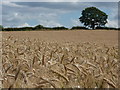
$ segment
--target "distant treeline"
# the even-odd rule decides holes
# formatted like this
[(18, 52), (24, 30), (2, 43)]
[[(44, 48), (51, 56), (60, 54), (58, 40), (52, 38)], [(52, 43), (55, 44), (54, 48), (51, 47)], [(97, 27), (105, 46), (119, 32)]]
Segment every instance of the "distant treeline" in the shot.
[(120, 28), (116, 28), (110, 27), (96, 27), (96, 29), (101, 29), (112, 30), (120, 30)]
[(68, 30), (68, 28), (64, 27), (45, 27), (41, 25), (38, 25), (34, 27), (27, 27), (13, 28), (2, 28), (2, 31), (27, 31), (40, 30)]
[[(97, 29), (106, 30), (120, 30), (120, 28), (107, 27), (96, 27), (95, 31), (96, 29), (99, 30)], [(79, 29), (78, 30), (80, 29), (87, 30), (92, 30), (85, 27), (77, 26), (75, 26), (70, 29), (72, 30), (77, 29), (75, 30)]]
[[(77, 26), (75, 26), (70, 29), (63, 26), (61, 27), (45, 27), (41, 25), (38, 25), (34, 27), (28, 27), (14, 28), (2, 28), (4, 27), (0, 26), (0, 32), (1, 30), (4, 31), (28, 31), (41, 30), (81, 30), (79, 29), (84, 30), (91, 30), (85, 27)], [(101, 29), (112, 30), (120, 30), (120, 28), (116, 28), (106, 27), (96, 27), (96, 29), (100, 29), (103, 30)]]

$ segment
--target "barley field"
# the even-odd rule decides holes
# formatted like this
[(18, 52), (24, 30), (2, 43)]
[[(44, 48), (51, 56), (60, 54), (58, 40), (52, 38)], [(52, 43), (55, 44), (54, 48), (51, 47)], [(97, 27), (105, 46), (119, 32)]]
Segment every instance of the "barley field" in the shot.
[(1, 79), (0, 79), (3, 88), (118, 88), (120, 84), (118, 82), (119, 63), (118, 62), (119, 58), (118, 53), (118, 31), (108, 31), (104, 30), (90, 31), (79, 31), (75, 30), (77, 31), (26, 31), (6, 32), (2, 32), (2, 48), (1, 46), (2, 52), (2, 62)]

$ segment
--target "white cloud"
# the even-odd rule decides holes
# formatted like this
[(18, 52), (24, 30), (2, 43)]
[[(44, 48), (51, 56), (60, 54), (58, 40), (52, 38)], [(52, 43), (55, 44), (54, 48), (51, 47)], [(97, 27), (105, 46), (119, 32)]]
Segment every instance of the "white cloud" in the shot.
[(38, 20), (39, 24), (40, 24), (47, 27), (51, 27), (64, 26), (58, 22), (58, 17), (59, 17), (57, 13), (40, 13), (37, 18), (40, 18)]
[(75, 26), (83, 26), (83, 24), (77, 19), (71, 19), (72, 25)]
[[(3, 23), (5, 21), (10, 22), (18, 20), (21, 21), (23, 19), (23, 15), (22, 17), (19, 13), (15, 12), (10, 13), (5, 15), (3, 15)], [(25, 18), (26, 18), (26, 17), (25, 16)]]
[(51, 19), (55, 19), (57, 17), (57, 13), (49, 13), (45, 12), (47, 13), (43, 12), (45, 13), (42, 12), (38, 14), (38, 16), (40, 19), (44, 19), (43, 18), (48, 20)]
[(22, 5), (18, 5), (9, 1), (5, 0), (6, 1), (2, 1), (2, 5), (4, 5), (12, 7), (24, 7)]
[[(75, 0), (71, 5), (70, 3), (71, 7), (70, 5), (71, 8), (68, 7), (70, 6), (63, 5), (62, 9), (59, 9), (59, 7), (60, 6), (60, 8), (62, 4), (54, 3), (59, 5), (59, 6), (56, 5), (55, 8), (51, 6), (52, 8), (48, 7), (50, 6), (46, 7), (47, 6), (41, 7), (38, 3), (38, 7), (27, 6), (25, 5), (22, 6), (22, 3), (21, 5), (7, 1), (8, 0), (5, 0), (3, 4), (5, 4), (3, 13), (4, 13), (3, 16), (3, 24), (5, 24), (5, 26), (26, 26), (30, 24), (30, 25), (40, 24), (46, 26), (64, 26), (59, 23), (59, 22), (61, 18), (58, 17), (67, 13), (69, 13), (69, 11), (75, 13), (72, 11), (78, 10), (78, 8), (80, 13), (80, 9), (81, 11), (83, 7), (81, 7), (83, 4), (83, 6), (87, 6), (89, 4), (93, 5), (91, 4), (93, 3), (82, 3), (81, 5), (79, 8), (79, 4), (80, 3), (75, 3), (79, 0)], [(112, 13), (109, 15), (110, 19), (108, 20), (110, 20), (108, 24), (106, 25), (110, 26), (115, 27), (117, 26), (116, 20), (115, 22), (114, 18), (111, 19), (111, 17), (115, 17), (117, 14), (115, 8), (111, 7), (112, 8), (108, 8), (112, 11), (114, 11), (112, 15)], [(68, 28), (69, 26), (69, 25), (74, 26), (83, 26), (79, 20), (80, 19), (72, 19), (70, 20), (72, 21), (68, 22)], [(28, 22), (29, 24), (28, 24), (24, 22)], [(58, 0), (53, 0), (56, 1), (60, 1)], [(72, 1), (74, 0), (70, 0), (70, 2)], [(62, 19), (63, 21), (66, 19)], [(61, 1), (65, 2), (62, 0), (61, 0)], [(104, 6), (108, 7), (105, 5), (104, 5)], [(78, 6), (76, 5), (77, 4), (78, 4)], [(21, 0), (20, 2), (22, 2)], [(102, 6), (101, 4), (100, 6)], [(56, 9), (57, 7), (58, 9)], [(73, 4), (75, 5), (72, 5)], [(8, 7), (9, 6), (11, 7)]]
[(118, 21), (116, 20), (108, 20), (108, 23), (105, 25), (108, 27), (113, 27), (118, 28)]
[(19, 26), (17, 27), (29, 27), (31, 26), (27, 23), (25, 23)]
[(17, 17), (18, 15), (17, 11), (15, 14), (14, 12), (14, 16)]
[(0, 0), (0, 25), (2, 25), (2, 5)]
[[(13, 27), (20, 27), (18, 28), (23, 27), (33, 27), (26, 22), (25, 23), (18, 25), (12, 26)], [(6, 28), (11, 27), (11, 26), (7, 25), (9, 26), (3, 26)]]
[(64, 26), (59, 23), (55, 21), (48, 21), (42, 20), (41, 19), (40, 24), (47, 27), (57, 27)]

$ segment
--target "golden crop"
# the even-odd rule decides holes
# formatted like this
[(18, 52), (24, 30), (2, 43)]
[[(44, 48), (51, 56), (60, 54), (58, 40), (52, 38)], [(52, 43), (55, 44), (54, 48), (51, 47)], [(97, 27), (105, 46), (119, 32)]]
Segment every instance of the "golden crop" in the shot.
[(20, 39), (14, 38), (10, 36), (9, 38), (3, 38), (2, 49), (2, 80), (2, 84), (4, 88), (117, 88), (118, 86), (118, 47), (116, 46), (99, 45), (94, 43), (84, 42), (86, 43), (76, 43), (68, 42), (64, 43), (50, 42), (41, 41), (37, 39), (32, 40), (28, 38), (26, 39)]

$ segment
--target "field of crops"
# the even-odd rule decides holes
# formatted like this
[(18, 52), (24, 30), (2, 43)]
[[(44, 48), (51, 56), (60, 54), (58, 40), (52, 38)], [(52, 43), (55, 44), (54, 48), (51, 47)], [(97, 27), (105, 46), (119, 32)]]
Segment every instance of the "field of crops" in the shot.
[(118, 43), (117, 36), (117, 31), (66, 31), (55, 31), (57, 32), (51, 31), (46, 31), (48, 32), (42, 31), (44, 32), (37, 31), (35, 32), (5, 32), (3, 33), (2, 44), (2, 77), (1, 81), (4, 88), (116, 88), (119, 86), (118, 83), (118, 71), (119, 67), (118, 58), (118, 48), (117, 41)]

